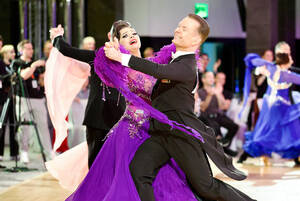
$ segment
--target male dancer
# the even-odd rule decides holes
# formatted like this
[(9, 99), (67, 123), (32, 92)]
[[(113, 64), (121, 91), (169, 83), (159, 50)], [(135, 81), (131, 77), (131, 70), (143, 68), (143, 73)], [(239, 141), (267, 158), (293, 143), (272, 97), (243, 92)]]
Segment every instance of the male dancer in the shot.
[(130, 169), (139, 194), (142, 201), (155, 201), (153, 192), (152, 183), (160, 167), (166, 163), (172, 157), (184, 172), (191, 186), (198, 196), (219, 201), (247, 201), (253, 200), (243, 193), (227, 184), (213, 177), (211, 171), (206, 155), (207, 153), (217, 166), (227, 175), (234, 179), (241, 180), (247, 178), (244, 174), (233, 167), (232, 160), (225, 155), (223, 149), (216, 141), (214, 132), (211, 128), (207, 127), (193, 114), (194, 102), (194, 98), (192, 92), (196, 85), (197, 80), (195, 52), (206, 39), (209, 32), (209, 27), (206, 21), (194, 14), (190, 14), (179, 23), (175, 31), (173, 42), (176, 46), (176, 52), (170, 64), (166, 65), (161, 65), (153, 63), (147, 60), (124, 54), (114, 48), (116, 44), (106, 43), (105, 52), (107, 57), (120, 62), (124, 65), (130, 66), (131, 68), (156, 77), (158, 80), (152, 95), (152, 106), (167, 115), (169, 119), (173, 120), (191, 127), (199, 131), (204, 139), (204, 143), (189, 135), (174, 129), (153, 119), (151, 120), (150, 131), (151, 137), (142, 144), (137, 151), (131, 163)]
[(67, 43), (64, 40), (62, 36), (64, 32), (62, 27), (60, 25), (56, 28), (52, 28), (50, 31), (50, 37), (53, 42), (53, 46), (55, 47), (64, 55), (90, 64), (91, 68), (91, 75), (89, 79), (90, 87), (90, 93), (88, 98), (88, 102), (86, 107), (84, 120), (83, 123), (86, 127), (86, 136), (88, 147), (88, 164), (90, 168), (104, 142), (103, 139), (112, 127), (120, 119), (123, 114), (125, 110), (125, 101), (124, 97), (120, 96), (117, 90), (103, 85), (100, 79), (97, 75), (94, 70), (93, 62), (95, 57), (95, 51), (87, 50), (83, 50), (72, 47)]

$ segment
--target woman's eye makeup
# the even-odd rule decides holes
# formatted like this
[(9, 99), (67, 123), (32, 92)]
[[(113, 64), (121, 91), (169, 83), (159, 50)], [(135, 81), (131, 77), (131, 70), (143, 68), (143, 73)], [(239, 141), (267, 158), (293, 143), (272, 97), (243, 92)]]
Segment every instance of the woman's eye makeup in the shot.
[[(130, 35), (128, 34), (127, 33), (123, 35), (122, 34), (122, 38), (126, 38)], [(135, 36), (139, 34), (136, 32), (133, 32), (131, 35), (134, 35)]]

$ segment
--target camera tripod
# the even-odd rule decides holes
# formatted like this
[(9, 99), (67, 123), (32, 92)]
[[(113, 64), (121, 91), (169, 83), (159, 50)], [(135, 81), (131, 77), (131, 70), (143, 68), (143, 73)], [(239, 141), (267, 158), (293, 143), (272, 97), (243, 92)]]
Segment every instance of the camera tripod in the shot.
[[(15, 132), (17, 132), (18, 128), (22, 125), (29, 125), (33, 126), (35, 131), (38, 143), (40, 148), (40, 152), (44, 163), (46, 162), (46, 158), (44, 153), (42, 144), (41, 143), (40, 136), (38, 131), (37, 126), (34, 120), (34, 115), (32, 111), (32, 107), (28, 98), (24, 95), (28, 94), (26, 86), (23, 85), (23, 81), (21, 76), (20, 75), (20, 67), (17, 68), (16, 72), (14, 66), (15, 60), (14, 60), (7, 69), (8, 75), (10, 79), (10, 88), (7, 99), (4, 104), (0, 119), (0, 129), (3, 129), (4, 121), (5, 123), (8, 113), (8, 109), (10, 104), (12, 104), (13, 110), (13, 115), (14, 121), (9, 123), (13, 125), (14, 131)], [(24, 122), (21, 118), (21, 96), (24, 97), (29, 114), (29, 120)], [(16, 155), (15, 160), (15, 167), (6, 170), (10, 172), (15, 172), (26, 171), (37, 170), (35, 169), (30, 169), (26, 167), (22, 167), (18, 166), (18, 158)], [(16, 111), (16, 98), (17, 94), (21, 94), (21, 95), (18, 99), (18, 111)], [(1, 133), (4, 135), (4, 132)]]

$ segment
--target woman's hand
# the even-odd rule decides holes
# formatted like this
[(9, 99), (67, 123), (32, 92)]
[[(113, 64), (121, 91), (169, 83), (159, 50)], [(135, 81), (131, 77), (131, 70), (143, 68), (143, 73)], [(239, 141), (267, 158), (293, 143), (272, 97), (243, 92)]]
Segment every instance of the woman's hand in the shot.
[(58, 27), (52, 28), (51, 28), (49, 32), (50, 32), (50, 37), (51, 41), (53, 41), (55, 37), (56, 38), (58, 36), (63, 36), (64, 32), (64, 28), (60, 25), (56, 26)]
[(267, 77), (270, 76), (270, 73), (266, 66), (264, 65), (265, 66), (257, 67), (257, 73), (263, 75)]
[(114, 42), (106, 42), (105, 45), (104, 49), (106, 57), (110, 58), (109, 59), (117, 61), (121, 63), (122, 61), (122, 55), (119, 49), (119, 44), (117, 40), (114, 40)]

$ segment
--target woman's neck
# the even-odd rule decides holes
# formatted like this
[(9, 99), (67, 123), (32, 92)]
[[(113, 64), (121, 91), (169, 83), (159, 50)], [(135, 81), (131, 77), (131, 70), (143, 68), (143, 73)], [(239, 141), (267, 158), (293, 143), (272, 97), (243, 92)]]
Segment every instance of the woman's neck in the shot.
[(290, 66), (289, 64), (283, 64), (278, 66), (283, 70), (287, 70), (291, 67)]
[(141, 54), (139, 49), (135, 51), (130, 52), (132, 53), (131, 54), (137, 57), (141, 57)]

